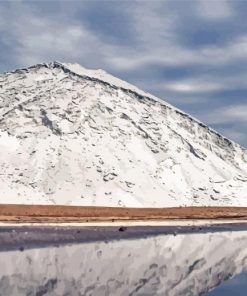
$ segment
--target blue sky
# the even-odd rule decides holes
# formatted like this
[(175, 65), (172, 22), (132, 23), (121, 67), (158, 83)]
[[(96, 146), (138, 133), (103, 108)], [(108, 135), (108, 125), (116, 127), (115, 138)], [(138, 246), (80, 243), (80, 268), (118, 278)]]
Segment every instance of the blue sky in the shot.
[(226, 136), (247, 147), (247, 21), (246, 17), (247, 1), (215, 1), (211, 0), (183, 1), (49, 1), (2, 1), (0, 3), (0, 72), (6, 71), (39, 63), (57, 60), (63, 62), (76, 62), (88, 68), (101, 68), (129, 82), (162, 98), (211, 126)]

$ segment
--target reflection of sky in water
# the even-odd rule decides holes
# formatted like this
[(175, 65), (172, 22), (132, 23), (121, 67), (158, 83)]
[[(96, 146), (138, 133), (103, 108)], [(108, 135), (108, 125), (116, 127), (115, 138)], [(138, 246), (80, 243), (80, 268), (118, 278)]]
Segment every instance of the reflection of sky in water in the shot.
[(227, 281), (223, 283), (218, 287), (213, 290), (206, 295), (209, 296), (246, 296), (247, 294), (247, 272), (244, 272)]
[[(50, 246), (27, 249), (21, 252), (16, 250), (0, 252), (0, 295), (16, 295), (25, 296), (44, 295), (55, 296), (59, 295), (88, 296), (124, 296), (128, 295), (149, 296), (156, 295), (181, 296), (188, 295), (192, 296), (203, 295), (229, 278), (247, 270), (247, 231), (230, 231), (228, 232), (201, 233), (149, 236), (143, 238), (112, 240), (102, 240), (95, 242), (88, 242), (62, 245), (58, 247)], [(219, 292), (216, 288), (214, 296), (241, 295), (234, 292)], [(235, 288), (241, 290), (241, 286), (236, 284), (230, 288)], [(246, 277), (242, 279), (243, 275), (234, 283), (244, 281)], [(223, 284), (223, 288), (229, 284)]]

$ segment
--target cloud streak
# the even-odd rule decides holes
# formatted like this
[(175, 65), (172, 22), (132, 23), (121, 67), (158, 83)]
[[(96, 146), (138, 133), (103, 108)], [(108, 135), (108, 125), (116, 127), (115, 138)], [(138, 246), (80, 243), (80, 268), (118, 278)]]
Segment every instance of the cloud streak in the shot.
[(234, 16), (234, 10), (232, 6), (230, 1), (220, 0), (222, 1), (209, 1), (199, 0), (197, 3), (197, 8), (198, 12), (201, 17), (211, 21), (215, 21), (217, 22), (231, 18)]
[(241, 123), (247, 123), (247, 103), (245, 104), (237, 104), (219, 108), (219, 109), (214, 110), (209, 114), (205, 116), (205, 118), (209, 123), (213, 124), (234, 123), (238, 122)]

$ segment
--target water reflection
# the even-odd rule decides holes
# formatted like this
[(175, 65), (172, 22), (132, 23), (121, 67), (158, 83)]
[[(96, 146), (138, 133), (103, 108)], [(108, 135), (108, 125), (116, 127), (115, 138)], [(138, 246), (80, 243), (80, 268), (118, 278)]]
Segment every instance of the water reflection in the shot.
[[(23, 251), (0, 252), (0, 295), (65, 295), (88, 295), (94, 295), (98, 296), (107, 295), (117, 296), (138, 295), (146, 296), (151, 295), (202, 295), (228, 278), (247, 270), (247, 230), (237, 232), (226, 232), (187, 234), (167, 235), (160, 235), (153, 237), (107, 241), (92, 242), (41, 248), (28, 249)], [(228, 295), (224, 294), (208, 294), (211, 295)], [(214, 291), (209, 293), (218, 293)]]

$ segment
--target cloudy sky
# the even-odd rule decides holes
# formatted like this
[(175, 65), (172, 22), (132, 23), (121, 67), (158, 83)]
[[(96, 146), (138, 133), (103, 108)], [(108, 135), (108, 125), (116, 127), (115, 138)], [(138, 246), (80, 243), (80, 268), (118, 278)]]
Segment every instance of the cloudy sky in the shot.
[(88, 68), (101, 68), (141, 88), (154, 94), (196, 117), (228, 137), (247, 147), (247, 1), (202, 0), (190, 1), (53, 1), (10, 1), (0, 0), (0, 72), (6, 71), (39, 63), (57, 60), (63, 62), (76, 62)]

